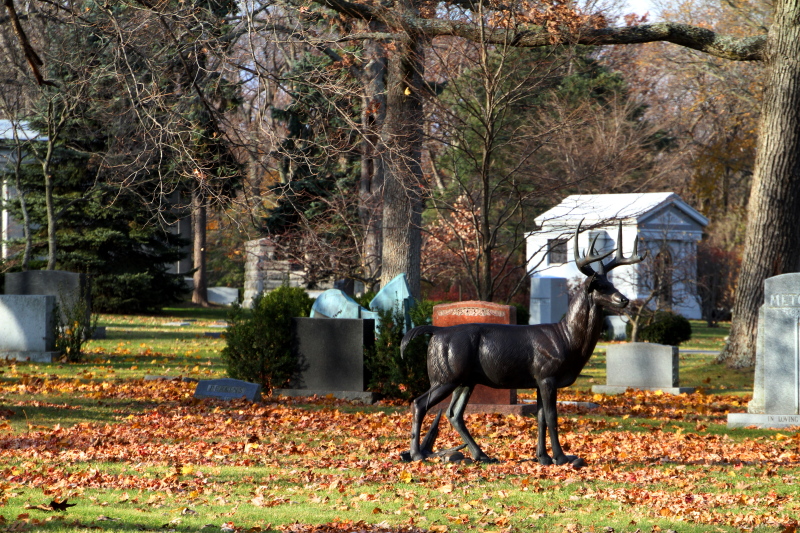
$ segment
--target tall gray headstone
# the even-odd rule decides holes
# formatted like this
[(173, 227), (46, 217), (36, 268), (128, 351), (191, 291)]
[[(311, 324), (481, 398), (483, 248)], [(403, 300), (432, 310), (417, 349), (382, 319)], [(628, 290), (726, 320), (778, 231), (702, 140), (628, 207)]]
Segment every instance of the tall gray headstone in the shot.
[(7, 273), (5, 277), (5, 295), (51, 295), (56, 297), (62, 321), (66, 321), (66, 310), (76, 305), (82, 295), (87, 303), (87, 323), (90, 319), (91, 313), (91, 295), (85, 274), (55, 270), (34, 270), (30, 271)]
[(759, 333), (757, 338), (756, 369), (753, 400), (748, 407), (748, 413), (729, 413), (728, 418), (728, 427), (755, 426), (769, 428), (779, 428), (800, 425), (800, 273), (789, 273), (766, 279), (764, 283), (765, 300), (759, 315)]
[(568, 307), (568, 293), (567, 280), (564, 278), (531, 277), (530, 306), (530, 315), (529, 324), (545, 324), (559, 322), (563, 316), (567, 313)]
[(245, 242), (245, 278), (243, 300), (242, 307), (251, 308), (255, 297), (264, 292), (268, 292), (285, 284), (291, 287), (299, 287), (304, 285), (303, 272), (294, 268), (289, 261), (276, 259), (276, 247), (273, 241), (267, 238), (262, 238)]
[(757, 414), (765, 414), (764, 393), (764, 340), (765, 308), (763, 304), (759, 310), (758, 326), (757, 331), (756, 362), (754, 379), (753, 398), (748, 404), (748, 413)]
[(274, 394), (289, 396), (332, 396), (344, 399), (355, 400), (371, 403), (374, 399), (374, 394), (365, 391), (367, 378), (364, 363), (364, 348), (374, 345), (374, 319), (324, 318), (293, 318), (292, 322), (297, 341), (294, 348), (304, 368), (290, 389), (275, 389)]

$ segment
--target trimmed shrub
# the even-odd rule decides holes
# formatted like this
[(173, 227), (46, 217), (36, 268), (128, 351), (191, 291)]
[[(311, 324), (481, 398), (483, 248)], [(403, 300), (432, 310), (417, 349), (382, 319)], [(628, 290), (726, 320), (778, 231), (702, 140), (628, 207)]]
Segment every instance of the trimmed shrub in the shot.
[[(430, 388), (427, 373), (427, 339), (419, 336), (409, 344), (401, 357), (400, 346), (403, 335), (404, 314), (398, 310), (394, 312), (379, 312), (381, 322), (373, 349), (365, 352), (365, 364), (368, 375), (368, 384), (370, 391), (382, 394), (387, 398), (409, 400), (417, 397)], [(422, 301), (409, 310), (414, 325), (431, 324), (433, 302)]]
[[(680, 315), (671, 312), (659, 311), (654, 316), (651, 323), (639, 328), (638, 333), (638, 340), (667, 345), (671, 345), (676, 346), (682, 342), (691, 339), (691, 324), (687, 319)], [(626, 328), (626, 333), (630, 339), (632, 330), (632, 326), (629, 322)]]
[(301, 363), (292, 348), (296, 340), (292, 332), (291, 319), (295, 317), (307, 317), (310, 312), (313, 302), (304, 289), (283, 286), (265, 295), (259, 295), (254, 301), (252, 310), (246, 310), (235, 304), (228, 317), (229, 325), (226, 334), (227, 345), (222, 352), (222, 359), (227, 368), (228, 375), (233, 378), (261, 384), (265, 391), (271, 393), (272, 389), (284, 387), (302, 371)]

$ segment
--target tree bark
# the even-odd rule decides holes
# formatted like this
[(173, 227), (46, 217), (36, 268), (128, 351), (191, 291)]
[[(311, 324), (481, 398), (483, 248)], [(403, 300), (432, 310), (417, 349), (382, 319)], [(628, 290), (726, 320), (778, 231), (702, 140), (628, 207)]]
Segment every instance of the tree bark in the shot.
[[(383, 232), (381, 285), (384, 286), (401, 272), (406, 274), (411, 293), (416, 298), (420, 297), (421, 214), (423, 206), (422, 195), (423, 178), (421, 165), (422, 129), (422, 93), (423, 89), (422, 70), (422, 39), (412, 38), (406, 41), (395, 43), (396, 50), (388, 59), (386, 98), (386, 115), (381, 134), (382, 152), (384, 157), (385, 179), (383, 199)], [(407, 3), (404, 9), (411, 9)]]
[(207, 206), (203, 192), (200, 184), (196, 184), (192, 191), (192, 203), (191, 207), (192, 217), (193, 239), (193, 263), (195, 271), (193, 276), (194, 286), (192, 294), (192, 302), (205, 307), (209, 306), (207, 294), (206, 240), (206, 232)]
[(731, 367), (752, 366), (755, 360), (755, 354), (758, 311), (764, 300), (763, 283), (767, 277), (797, 271), (800, 266), (800, 223), (797, 216), (800, 211), (800, 59), (800, 6), (794, 1), (783, 0), (777, 2), (774, 22), (769, 32), (765, 54), (768, 67), (768, 76), (762, 109), (755, 167), (748, 208), (745, 246), (738, 286), (736, 291), (730, 340), (719, 359)]
[(30, 217), (27, 203), (26, 194), (21, 181), (22, 166), (25, 155), (22, 149), (21, 141), (18, 136), (16, 121), (13, 130), (13, 134), (16, 154), (14, 164), (14, 173), (16, 193), (20, 201), (20, 207), (23, 220), (23, 235), (25, 243), (21, 266), (22, 271), (28, 271), (33, 249)]
[[(45, 201), (46, 207), (47, 229), (48, 253), (46, 270), (55, 270), (56, 266), (57, 252), (57, 221), (55, 213), (54, 196), (54, 184), (51, 167), (55, 140), (52, 135), (48, 137), (46, 154), (42, 164), (42, 169), (45, 186)], [(52, 113), (52, 103), (51, 105), (51, 115)]]
[(21, 267), (22, 271), (28, 271), (31, 258), (33, 245), (32, 245), (31, 222), (26, 198), (26, 194), (22, 187), (19, 171), (17, 171), (15, 178), (16, 191), (20, 201), (20, 207), (23, 220), (23, 235), (25, 243)]
[(382, 244), (381, 219), (382, 197), (384, 182), (384, 168), (382, 156), (379, 151), (379, 130), (385, 122), (386, 110), (385, 80), (387, 60), (381, 46), (374, 41), (367, 41), (364, 46), (367, 63), (363, 70), (362, 77), (364, 91), (361, 121), (363, 130), (361, 161), (361, 174), (359, 192), (359, 219), (365, 229), (362, 271), (367, 290), (373, 291), (380, 281)]

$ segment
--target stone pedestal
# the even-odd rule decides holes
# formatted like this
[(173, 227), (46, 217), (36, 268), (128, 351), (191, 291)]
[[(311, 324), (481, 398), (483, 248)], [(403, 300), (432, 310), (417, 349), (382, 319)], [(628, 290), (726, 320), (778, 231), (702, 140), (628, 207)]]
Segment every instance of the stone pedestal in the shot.
[(275, 245), (268, 237), (245, 242), (245, 249), (246, 258), (245, 265), (245, 279), (243, 299), (243, 307), (250, 308), (255, 297), (263, 292), (267, 292), (286, 284), (291, 287), (300, 287), (304, 285), (303, 270), (295, 269), (289, 261), (275, 259)]
[(800, 424), (800, 273), (790, 273), (766, 279), (764, 283), (765, 302), (759, 313), (753, 399), (748, 406), (748, 413), (732, 413), (728, 415), (728, 427), (756, 426), (766, 428), (781, 428)]
[[(434, 326), (448, 327), (461, 324), (474, 323), (516, 324), (516, 307), (480, 301), (466, 301), (450, 304), (442, 304), (434, 306), (432, 320)], [(535, 413), (535, 405), (517, 403), (517, 389), (495, 389), (479, 385), (472, 391), (465, 413), (493, 413), (522, 415)], [(450, 396), (431, 410), (445, 409), (449, 404)]]
[(618, 345), (608, 345), (606, 357), (607, 373), (607, 384), (603, 386), (593, 386), (591, 392), (605, 394), (623, 394), (627, 389), (650, 390), (658, 390), (672, 394), (690, 393), (694, 392), (694, 388), (679, 386), (679, 355), (678, 348), (674, 346), (668, 346), (652, 343), (630, 343)]

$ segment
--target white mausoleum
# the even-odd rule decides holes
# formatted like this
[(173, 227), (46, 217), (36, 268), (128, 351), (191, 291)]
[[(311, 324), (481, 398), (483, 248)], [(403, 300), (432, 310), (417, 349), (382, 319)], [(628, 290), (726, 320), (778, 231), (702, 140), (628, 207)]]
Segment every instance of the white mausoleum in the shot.
[[(43, 138), (38, 132), (28, 128), (27, 123), (21, 123), (8, 120), (0, 119), (0, 170), (10, 171), (16, 163), (17, 156), (16, 147), (18, 142), (22, 143), (34, 140), (42, 140)], [(7, 242), (12, 239), (21, 239), (24, 233), (21, 226), (4, 207), (0, 207), (0, 256), (4, 259), (9, 257)], [(16, 192), (12, 183), (0, 178), (0, 192), (3, 204), (16, 196)], [(23, 159), (28, 155), (23, 153)]]
[[(560, 204), (534, 219), (539, 229), (527, 235), (528, 270), (532, 278), (531, 309), (541, 296), (537, 294), (538, 287), (549, 286), (547, 278), (566, 278), (570, 284), (584, 281), (585, 277), (577, 268), (574, 261), (575, 231), (579, 223), (583, 221), (578, 241), (581, 254), (589, 247), (590, 240), (597, 235), (596, 248), (598, 252), (617, 248), (618, 226), (622, 221), (623, 256), (629, 257), (633, 250), (634, 242), (638, 240), (640, 254), (649, 249), (649, 256), (642, 263), (617, 267), (609, 273), (609, 278), (619, 290), (631, 300), (644, 299), (654, 293), (661, 308), (667, 307), (691, 319), (701, 319), (701, 308), (695, 291), (697, 246), (708, 220), (674, 193), (651, 193), (573, 195), (565, 198)], [(545, 321), (556, 321), (561, 318), (554, 316)]]

